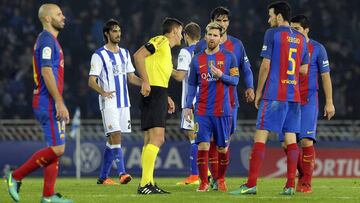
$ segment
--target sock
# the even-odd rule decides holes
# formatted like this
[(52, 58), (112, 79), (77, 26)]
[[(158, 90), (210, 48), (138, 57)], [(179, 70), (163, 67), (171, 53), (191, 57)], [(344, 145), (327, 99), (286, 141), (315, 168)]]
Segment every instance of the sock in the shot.
[(218, 153), (219, 157), (219, 164), (218, 175), (218, 179), (225, 179), (225, 174), (229, 164), (229, 148), (228, 148), (226, 153), (220, 153), (220, 152)]
[(300, 149), (299, 152), (297, 163), (297, 167), (299, 178), (303, 179), (302, 178), (304, 174), (303, 163), (303, 153)]
[(143, 161), (144, 163), (143, 158), (144, 151), (146, 147), (146, 146), (145, 144), (142, 148), (141, 159), (141, 166), (143, 166)]
[(108, 176), (110, 172), (113, 160), (114, 160), (113, 154), (110, 148), (110, 144), (108, 143), (106, 143), (106, 145), (103, 156), (103, 160), (101, 169), (99, 178), (102, 180), (105, 180)]
[(208, 165), (209, 155), (209, 151), (205, 150), (198, 150), (197, 159), (197, 163), (199, 172), (199, 176), (201, 181), (201, 183), (205, 183), (208, 184)]
[(246, 185), (248, 188), (253, 187), (257, 185), (257, 178), (258, 178), (262, 162), (264, 158), (265, 152), (265, 144), (263, 143), (257, 142), (255, 143), (254, 143), (250, 157), (249, 164), (249, 172), (248, 179)]
[[(297, 164), (298, 175), (300, 179), (302, 179), (303, 173), (302, 159), (303, 155), (302, 151), (299, 150), (299, 154)], [(288, 149), (284, 148), (284, 152), (287, 156), (287, 150)]]
[(208, 154), (209, 158), (209, 167), (211, 174), (212, 178), (216, 180), (218, 179), (218, 167), (219, 169), (218, 162), (218, 153), (215, 141), (214, 140), (210, 142), (209, 155)]
[(311, 146), (302, 148), (303, 152), (302, 162), (303, 170), (303, 182), (311, 185), (312, 176), (314, 168), (315, 160), (315, 150), (313, 145)]
[(192, 140), (191, 143), (190, 161), (191, 176), (192, 175), (198, 175), (197, 158), (198, 147), (194, 140)]
[(55, 194), (54, 190), (57, 177), (58, 173), (58, 164), (59, 158), (55, 158), (51, 164), (44, 168), (44, 182), (43, 193), (43, 197), (49, 197), (54, 195)]
[(40, 167), (45, 167), (52, 163), (52, 161), (58, 158), (54, 151), (49, 147), (40, 150), (34, 153), (30, 159), (29, 159), (21, 166), (12, 173), (13, 178), (18, 181), (20, 181), (30, 173), (34, 171)]
[(113, 156), (115, 162), (117, 166), (117, 171), (119, 176), (125, 173), (126, 173), (124, 163), (124, 159), (122, 151), (121, 146), (120, 144), (116, 145), (111, 145), (111, 149)]
[(287, 188), (291, 187), (295, 187), (295, 181), (296, 173), (297, 163), (299, 152), (298, 147), (296, 143), (291, 144), (287, 145), (287, 182), (285, 187)]
[(150, 183), (154, 184), (153, 176), (155, 163), (157, 155), (159, 151), (159, 147), (156, 146), (151, 144), (147, 144), (145, 148), (143, 154), (143, 161), (142, 174), (140, 186), (143, 187), (147, 184)]

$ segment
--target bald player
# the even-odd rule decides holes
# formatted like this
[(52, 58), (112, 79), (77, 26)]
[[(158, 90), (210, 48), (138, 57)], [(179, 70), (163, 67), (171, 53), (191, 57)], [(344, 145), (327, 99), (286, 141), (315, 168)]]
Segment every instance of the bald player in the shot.
[(59, 193), (55, 193), (54, 189), (58, 171), (58, 164), (59, 158), (63, 155), (65, 148), (65, 124), (69, 123), (69, 113), (62, 96), (64, 81), (64, 57), (62, 49), (57, 39), (59, 32), (64, 28), (65, 22), (65, 17), (57, 4), (44, 4), (39, 8), (38, 15), (43, 27), (43, 31), (39, 34), (36, 42), (34, 46), (33, 65), (35, 88), (33, 92), (33, 101), (32, 105), (35, 116), (43, 128), (44, 136), (48, 146), (36, 152), (22, 165), (14, 171), (5, 175), (9, 193), (13, 200), (17, 202), (20, 201), (19, 193), (22, 179), (32, 172), (40, 168), (44, 168), (44, 187), (41, 202), (52, 203), (72, 203), (72, 200), (63, 198)]

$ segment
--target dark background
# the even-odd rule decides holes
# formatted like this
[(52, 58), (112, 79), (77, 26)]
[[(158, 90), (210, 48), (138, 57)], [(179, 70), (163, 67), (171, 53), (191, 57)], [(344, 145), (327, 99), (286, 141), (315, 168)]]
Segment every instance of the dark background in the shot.
[[(122, 38), (120, 46), (129, 49), (132, 54), (151, 37), (161, 33), (161, 21), (167, 16), (177, 18), (185, 24), (191, 21), (198, 22), (203, 29), (209, 21), (211, 9), (221, 5), (229, 8), (232, 14), (228, 33), (242, 40), (252, 66), (255, 88), (257, 83), (257, 77), (260, 60), (259, 56), (265, 30), (269, 27), (267, 23), (267, 6), (270, 1), (237, 0), (229, 1), (221, 1), (211, 0), (207, 1), (193, 0), (137, 0), (127, 1), (105, 0), (47, 1), (25, 0), (1, 0), (0, 9), (0, 119), (25, 118), (33, 118), (31, 105), (33, 84), (32, 59), (33, 45), (42, 28), (37, 16), (38, 9), (41, 4), (47, 2), (58, 3), (66, 17), (66, 25), (58, 37), (65, 55), (65, 86), (64, 97), (71, 114), (77, 106), (81, 108), (83, 118), (100, 118), (97, 94), (90, 90), (87, 83), (91, 55), (98, 48), (103, 45), (102, 32), (103, 23), (111, 17), (120, 21), (122, 30)], [(333, 86), (334, 102), (336, 109), (336, 119), (358, 119), (360, 114), (359, 92), (358, 88), (360, 77), (360, 40), (359, 36), (360, 26), (360, 1), (352, 0), (343, 1), (333, 0), (298, 0), (289, 2), (292, 6), (293, 14), (305, 14), (310, 18), (311, 24), (310, 37), (322, 43), (327, 50), (329, 56)], [(245, 104), (243, 94), (245, 88), (242, 77), (239, 87), (239, 97), (241, 105), (238, 117), (242, 119), (256, 119), (256, 111), (252, 104)], [(178, 107), (177, 111), (173, 118), (180, 118), (181, 84), (171, 79), (170, 92)], [(133, 118), (139, 118), (138, 102), (139, 98), (139, 88), (129, 85)], [(320, 116), (323, 112), (323, 94), (321, 90), (320, 95)], [(180, 47), (173, 50), (174, 68)]]

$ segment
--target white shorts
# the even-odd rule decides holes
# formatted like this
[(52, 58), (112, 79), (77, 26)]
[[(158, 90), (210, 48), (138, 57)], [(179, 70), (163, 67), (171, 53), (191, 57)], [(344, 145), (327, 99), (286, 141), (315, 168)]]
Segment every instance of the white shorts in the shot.
[(101, 110), (103, 123), (104, 127), (105, 133), (108, 136), (109, 133), (119, 131), (123, 133), (130, 133), (131, 131), (130, 109), (129, 107), (126, 107), (122, 108), (106, 108)]
[(194, 128), (194, 116), (192, 116), (191, 122), (189, 122), (185, 119), (187, 118), (184, 118), (184, 109), (182, 110), (181, 121), (181, 129), (188, 130), (193, 130)]

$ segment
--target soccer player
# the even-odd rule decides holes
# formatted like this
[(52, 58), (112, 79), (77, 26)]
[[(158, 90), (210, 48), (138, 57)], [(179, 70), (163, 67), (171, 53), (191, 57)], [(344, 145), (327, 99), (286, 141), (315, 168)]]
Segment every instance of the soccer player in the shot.
[[(224, 34), (221, 38), (221, 43), (220, 48), (233, 52), (237, 60), (237, 63), (242, 74), (244, 78), (246, 86), (245, 97), (247, 102), (254, 102), (254, 97), (253, 74), (251, 68), (245, 49), (242, 42), (238, 39), (228, 34), (227, 33), (228, 27), (230, 23), (230, 12), (227, 8), (221, 7), (216, 7), (211, 13), (211, 22), (216, 22), (223, 26), (225, 30)], [(209, 157), (210, 168), (211, 174), (211, 185), (214, 190), (218, 189), (217, 188), (216, 179), (217, 181), (218, 167), (219, 169), (218, 155), (215, 142), (213, 140), (210, 144)], [(231, 130), (230, 133), (231, 135), (235, 133), (236, 127), (237, 115), (239, 104), (236, 86), (230, 86), (230, 99), (233, 109)], [(207, 45), (205, 40), (203, 38), (197, 45), (195, 49), (195, 54), (205, 49)], [(230, 150), (227, 150), (227, 156), (229, 156)]]
[(144, 45), (138, 49), (134, 55), (135, 63), (137, 69), (142, 79), (140, 108), (141, 112), (141, 128), (145, 131), (144, 142), (142, 153), (142, 173), (141, 182), (138, 188), (138, 194), (164, 194), (170, 193), (160, 188), (155, 184), (153, 176), (156, 157), (162, 144), (164, 143), (165, 136), (166, 114), (175, 112), (175, 105), (171, 98), (169, 97), (167, 92), (169, 80), (170, 79), (173, 68), (171, 52), (171, 48), (175, 46), (181, 45), (182, 35), (182, 23), (178, 20), (174, 18), (166, 18), (162, 24), (162, 33), (164, 34), (152, 38)]
[[(315, 161), (315, 155), (314, 142), (316, 142), (316, 131), (318, 112), (318, 76), (321, 75), (322, 81), (322, 85), (324, 90), (326, 101), (324, 111), (324, 115), (329, 121), (335, 114), (335, 108), (333, 104), (332, 90), (329, 63), (326, 51), (323, 45), (316, 41), (309, 38), (309, 21), (307, 17), (303, 15), (299, 15), (291, 18), (291, 27), (292, 27), (300, 32), (305, 36), (309, 53), (309, 61), (308, 72), (305, 76), (300, 75), (300, 86), (301, 108), (301, 117), (300, 132), (297, 138), (300, 141), (302, 149), (302, 153), (300, 153), (297, 165), (299, 172), (299, 178), (296, 190), (297, 192), (310, 193), (312, 192), (311, 182)], [(283, 147), (287, 147), (283, 143), (284, 135), (281, 133), (279, 138), (282, 143)]]
[[(231, 124), (232, 108), (230, 101), (230, 94), (229, 87), (236, 86), (239, 80), (239, 73), (235, 56), (231, 52), (224, 49), (220, 49), (219, 45), (224, 31), (222, 26), (215, 22), (210, 22), (206, 28), (206, 36), (207, 48), (203, 51), (194, 56), (190, 65), (190, 73), (188, 81), (188, 91), (184, 113), (185, 118), (189, 121), (192, 115), (193, 100), (196, 93), (196, 100), (194, 112), (195, 118), (195, 124), (196, 142), (198, 145), (198, 155), (197, 162), (201, 183), (196, 191), (204, 192), (209, 190), (208, 173), (208, 160), (211, 136), (214, 136), (219, 156), (218, 188), (222, 191), (226, 191), (225, 175), (229, 160), (229, 156), (227, 156), (227, 150), (229, 142)], [(197, 87), (199, 89), (197, 94)]]
[(36, 152), (21, 166), (14, 171), (9, 173), (5, 176), (7, 183), (9, 193), (15, 202), (20, 201), (19, 192), (21, 182), (27, 175), (41, 167), (44, 168), (44, 184), (41, 202), (72, 203), (72, 200), (66, 199), (59, 194), (54, 192), (55, 183), (58, 173), (58, 164), (59, 158), (63, 155), (65, 148), (65, 124), (69, 123), (69, 113), (65, 104), (62, 96), (64, 84), (64, 57), (62, 49), (57, 39), (59, 32), (64, 28), (65, 22), (65, 18), (59, 6), (55, 4), (44, 4), (39, 8), (38, 15), (43, 27), (43, 31), (39, 34), (34, 47), (33, 64), (35, 88), (33, 94), (33, 110), (36, 118), (42, 126), (46, 142), (47, 141), (48, 147), (42, 149)]
[(103, 34), (105, 45), (95, 51), (91, 59), (91, 69), (89, 75), (88, 85), (99, 94), (99, 104), (102, 115), (103, 124), (107, 138), (100, 175), (96, 184), (114, 185), (116, 183), (108, 177), (113, 161), (116, 163), (120, 184), (127, 184), (132, 178), (125, 170), (123, 153), (121, 147), (121, 133), (131, 133), (130, 110), (130, 103), (127, 82), (127, 78), (131, 84), (141, 86), (141, 79), (134, 74), (135, 69), (132, 64), (130, 55), (128, 50), (118, 46), (121, 36), (121, 30), (119, 22), (113, 19), (109, 19), (105, 24), (103, 28)]
[[(184, 27), (184, 37), (185, 43), (189, 46), (181, 49), (178, 58), (178, 63), (177, 70), (174, 69), (172, 72), (172, 77), (178, 81), (182, 81), (182, 97), (181, 106), (184, 110), (186, 100), (187, 90), (187, 86), (188, 76), (190, 72), (189, 67), (191, 60), (194, 54), (194, 49), (196, 44), (199, 40), (201, 36), (201, 29), (199, 25), (193, 22), (191, 22)], [(190, 123), (184, 118), (182, 113), (181, 125), (180, 127), (186, 131), (191, 144), (190, 157), (190, 170), (191, 174), (184, 180), (177, 183), (177, 185), (199, 184), (199, 180), (197, 164), (197, 146), (195, 142), (195, 135), (193, 130), (194, 124), (192, 119)]]
[(272, 2), (268, 7), (269, 17), (268, 22), (272, 28), (268, 29), (265, 34), (261, 55), (263, 58), (259, 72), (259, 76), (255, 99), (255, 106), (258, 110), (256, 129), (253, 146), (249, 162), (249, 173), (247, 183), (240, 186), (238, 190), (232, 191), (231, 194), (239, 195), (246, 194), (256, 194), (257, 190), (256, 185), (260, 170), (261, 165), (265, 154), (265, 144), (268, 137), (269, 131), (280, 133), (282, 131), (285, 135), (285, 142), (287, 149), (287, 181), (285, 186), (280, 194), (285, 195), (293, 195), (295, 192), (295, 188), (296, 165), (299, 153), (296, 141), (296, 134), (300, 129), (300, 102), (299, 73), (306, 74), (308, 61), (309, 59), (305, 36), (289, 26), (291, 11), (289, 4), (283, 1)]

